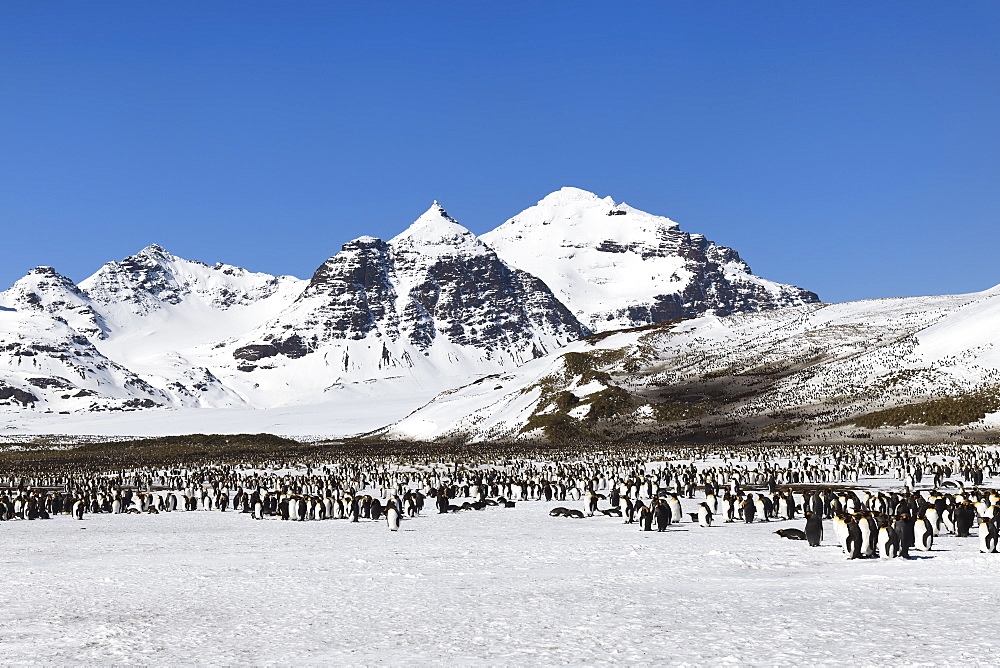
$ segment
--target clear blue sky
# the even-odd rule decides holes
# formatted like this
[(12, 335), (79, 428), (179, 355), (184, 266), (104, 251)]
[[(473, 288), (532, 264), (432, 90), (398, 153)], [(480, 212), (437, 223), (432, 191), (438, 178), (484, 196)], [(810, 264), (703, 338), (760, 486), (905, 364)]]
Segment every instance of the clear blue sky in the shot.
[(759, 275), (815, 290), (825, 301), (980, 290), (1000, 283), (1000, 2), (778, 2), (467, 2), (90, 2), (33, 0), (0, 4), (0, 290), (37, 264), (51, 265), (76, 280), (155, 241), (181, 257), (306, 277), (343, 243), (364, 233), (390, 238), (437, 200), (472, 231), (482, 234), (563, 184), (581, 187), (677, 220), (683, 228), (737, 249)]

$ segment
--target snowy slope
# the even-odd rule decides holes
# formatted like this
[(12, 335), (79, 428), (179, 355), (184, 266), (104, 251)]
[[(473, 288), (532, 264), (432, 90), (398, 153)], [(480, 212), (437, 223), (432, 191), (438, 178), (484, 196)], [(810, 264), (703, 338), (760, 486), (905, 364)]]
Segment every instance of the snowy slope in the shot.
[(0, 313), (0, 411), (20, 412), (27, 408), (42, 410), (115, 410), (149, 408), (163, 405), (169, 398), (129, 369), (104, 356), (88, 339), (62, 321), (51, 317), (47, 313), (29, 310), (22, 311), (3, 309)]
[[(528, 428), (533, 416), (558, 416), (572, 428), (588, 429), (602, 424), (586, 420), (590, 406), (607, 388), (621, 387), (631, 396), (633, 405), (616, 417), (613, 424), (626, 432), (723, 429), (715, 435), (765, 437), (769, 426), (790, 423), (801, 431), (832, 430), (855, 416), (878, 409), (1000, 386), (1000, 289), (965, 295), (874, 300), (831, 305), (816, 304), (764, 313), (724, 317), (706, 316), (665, 325), (624, 331), (575, 342), (563, 349), (520, 368), (441, 395), (428, 405), (383, 432), (395, 438), (468, 438), (474, 440), (543, 436), (541, 430)], [(556, 395), (571, 392), (575, 405), (557, 406)], [(1000, 424), (995, 417), (987, 417), (982, 427)]]
[(756, 277), (735, 251), (708, 241), (701, 235), (682, 232), (676, 222), (663, 217), (652, 215), (583, 190), (567, 187), (555, 192), (482, 237), (505, 261), (542, 279), (585, 325), (598, 332), (711, 313), (716, 315), (767, 310), (819, 301), (814, 293)]

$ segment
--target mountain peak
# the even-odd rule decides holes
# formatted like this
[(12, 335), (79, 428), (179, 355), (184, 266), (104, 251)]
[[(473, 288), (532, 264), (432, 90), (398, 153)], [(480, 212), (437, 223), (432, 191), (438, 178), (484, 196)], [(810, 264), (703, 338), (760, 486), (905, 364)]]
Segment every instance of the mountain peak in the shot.
[(435, 200), (431, 206), (404, 231), (390, 240), (389, 244), (395, 247), (419, 247), (423, 253), (435, 247), (442, 250), (463, 248), (468, 249), (482, 249), (483, 245), (474, 234), (451, 217), (439, 203)]
[(551, 193), (538, 202), (539, 205), (554, 205), (570, 203), (572, 202), (609, 203), (613, 206), (614, 202), (610, 197), (602, 198), (592, 192), (578, 188), (569, 186), (565, 186)]
[(708, 313), (723, 315), (736, 312), (750, 312), (817, 301), (816, 294), (756, 277), (733, 249), (713, 244), (701, 235), (683, 232), (676, 222), (578, 188), (564, 187), (481, 237), (505, 262), (542, 279), (587, 326), (597, 331), (640, 325)]
[(59, 276), (58, 272), (51, 266), (36, 266), (28, 272), (28, 275), (56, 276)]
[(457, 221), (452, 217), (448, 213), (438, 201), (434, 200), (432, 204), (411, 226), (420, 225), (434, 225), (438, 224), (442, 221), (453, 224), (458, 225)]
[(153, 243), (138, 252), (132, 257), (140, 257), (158, 261), (169, 261), (176, 258), (159, 244)]
[(45, 312), (57, 317), (78, 331), (88, 335), (95, 335), (99, 338), (104, 338), (104, 328), (99, 317), (92, 308), (86, 295), (73, 281), (49, 266), (37, 266), (16, 282), (7, 291), (0, 293), (0, 305), (26, 312)]
[(67, 289), (74, 293), (80, 290), (73, 281), (67, 277), (61, 274), (51, 266), (37, 266), (27, 272), (27, 274), (17, 281), (12, 288), (36, 290), (41, 286), (45, 286), (49, 289), (58, 287)]

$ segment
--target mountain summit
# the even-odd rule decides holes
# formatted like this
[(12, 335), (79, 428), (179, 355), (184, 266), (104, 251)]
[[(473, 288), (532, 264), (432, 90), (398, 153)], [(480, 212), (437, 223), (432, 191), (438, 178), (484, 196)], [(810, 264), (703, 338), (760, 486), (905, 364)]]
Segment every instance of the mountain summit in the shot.
[(677, 223), (581, 189), (566, 187), (556, 191), (480, 238), (508, 263), (541, 278), (584, 324), (596, 331), (611, 330), (706, 314), (722, 315), (762, 311), (820, 301), (813, 292), (756, 277), (734, 249), (714, 244), (701, 235), (683, 232)]

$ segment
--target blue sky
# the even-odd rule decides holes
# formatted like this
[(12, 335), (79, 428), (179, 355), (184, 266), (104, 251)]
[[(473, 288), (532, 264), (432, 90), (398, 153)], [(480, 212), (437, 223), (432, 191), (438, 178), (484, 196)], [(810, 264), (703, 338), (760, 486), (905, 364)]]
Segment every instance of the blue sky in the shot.
[(1000, 244), (1000, 2), (970, 2), (569, 2), (55, 2), (37, 1), (0, 4), (0, 287), (6, 287), (35, 265), (51, 265), (76, 280), (155, 241), (181, 257), (306, 277), (343, 243), (364, 233), (391, 238), (437, 199), (464, 225), (482, 234), (563, 184), (584, 188), (677, 220), (683, 228), (737, 249), (759, 275), (814, 290), (826, 301), (981, 290), (1000, 283), (996, 249)]

